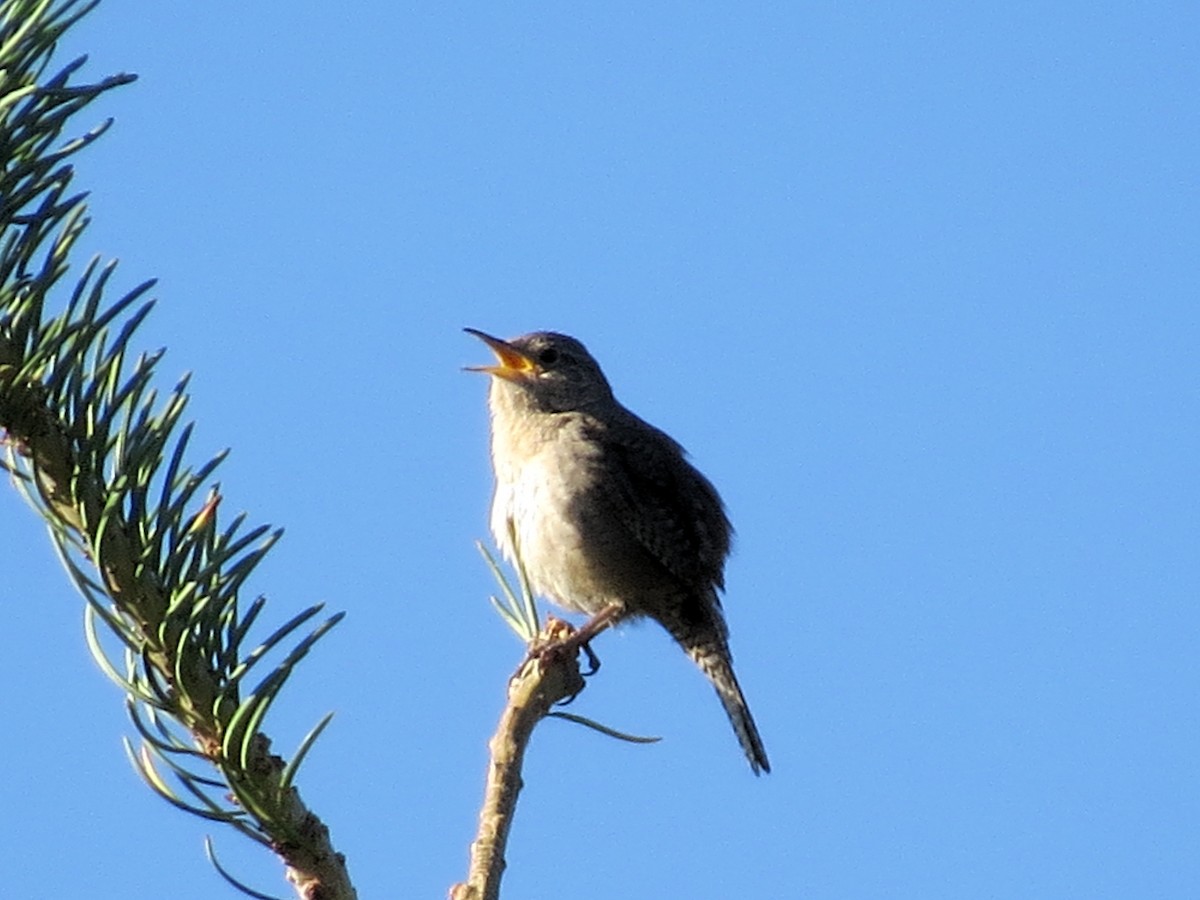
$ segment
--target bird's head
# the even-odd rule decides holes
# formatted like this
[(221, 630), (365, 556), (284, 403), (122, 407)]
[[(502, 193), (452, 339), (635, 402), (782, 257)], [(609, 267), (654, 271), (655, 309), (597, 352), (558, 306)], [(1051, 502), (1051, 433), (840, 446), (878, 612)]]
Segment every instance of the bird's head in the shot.
[(466, 331), (486, 343), (497, 357), (498, 365), (467, 367), (468, 371), (483, 372), (493, 377), (494, 391), (515, 406), (543, 412), (565, 412), (585, 409), (594, 404), (613, 400), (612, 391), (600, 367), (581, 342), (569, 336), (552, 332), (535, 332), (506, 341), (468, 327)]

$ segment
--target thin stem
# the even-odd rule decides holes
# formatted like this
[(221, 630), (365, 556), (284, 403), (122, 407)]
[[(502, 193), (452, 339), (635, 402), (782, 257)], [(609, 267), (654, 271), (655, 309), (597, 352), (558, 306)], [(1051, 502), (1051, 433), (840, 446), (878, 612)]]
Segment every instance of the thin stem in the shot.
[(555, 705), (576, 695), (586, 686), (577, 659), (578, 643), (573, 641), (574, 633), (567, 624), (552, 618), (540, 634), (532, 650), (509, 682), (507, 702), (496, 731), (489, 743), (490, 759), (477, 836), (472, 844), (467, 882), (452, 886), (450, 900), (498, 900), (507, 843), (523, 781), (521, 774), (526, 750), (536, 724), (547, 716)]

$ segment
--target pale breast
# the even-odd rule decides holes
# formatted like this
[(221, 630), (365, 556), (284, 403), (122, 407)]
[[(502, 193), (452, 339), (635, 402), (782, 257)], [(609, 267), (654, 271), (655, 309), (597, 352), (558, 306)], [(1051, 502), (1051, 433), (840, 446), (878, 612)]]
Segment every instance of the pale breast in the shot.
[(616, 599), (596, 577), (589, 560), (590, 554), (581, 529), (580, 504), (590, 485), (587, 460), (571, 452), (571, 447), (559, 441), (548, 441), (524, 456), (523, 465), (513, 465), (511, 459), (494, 459), (497, 481), (491, 512), (491, 530), (504, 555), (511, 561), (516, 560), (508, 523), (513, 523), (522, 560), (535, 591), (567, 610), (594, 614)]

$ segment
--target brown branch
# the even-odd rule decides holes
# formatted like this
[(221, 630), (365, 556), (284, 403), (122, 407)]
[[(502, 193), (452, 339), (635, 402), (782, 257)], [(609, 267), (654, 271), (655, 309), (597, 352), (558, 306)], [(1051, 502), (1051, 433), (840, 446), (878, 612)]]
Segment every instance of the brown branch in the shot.
[[(271, 845), (286, 867), (286, 878), (293, 886), (300, 900), (356, 900), (357, 894), (351, 882), (344, 855), (336, 851), (331, 842), (329, 829), (316, 814), (307, 808), (293, 785), (282, 798), (280, 818), (295, 838), (285, 841), (277, 841)], [(263, 776), (272, 783), (279, 783), (285, 767), (284, 761), (269, 752), (269, 740), (257, 734), (252, 747), (254, 757), (250, 765), (266, 767)]]
[(525, 752), (535, 727), (557, 703), (577, 695), (585, 685), (578, 663), (579, 641), (574, 639), (569, 625), (551, 618), (509, 683), (507, 703), (496, 731), (489, 743), (491, 757), (477, 835), (472, 844), (468, 880), (453, 886), (449, 894), (451, 900), (498, 900), (501, 879), (505, 866), (505, 852), (519, 794), (523, 784), (521, 772)]

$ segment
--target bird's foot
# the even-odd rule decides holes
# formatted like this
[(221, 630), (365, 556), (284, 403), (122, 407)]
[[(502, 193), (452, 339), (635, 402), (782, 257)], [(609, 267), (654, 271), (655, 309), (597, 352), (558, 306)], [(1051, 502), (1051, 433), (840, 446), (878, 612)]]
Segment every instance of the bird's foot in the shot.
[[(582, 651), (586, 655), (588, 669), (581, 674), (586, 678), (597, 673), (601, 666), (601, 661), (590, 645), (590, 641), (617, 620), (623, 611), (619, 605), (611, 604), (578, 629), (574, 628), (570, 623), (552, 616), (547, 617), (546, 625), (538, 639), (530, 648), (530, 657), (544, 663), (552, 656), (560, 654), (575, 655)], [(563, 702), (569, 703), (572, 697)]]
[(552, 616), (548, 616), (544, 629), (529, 651), (529, 657), (544, 663), (552, 657), (563, 655), (574, 655), (581, 651), (586, 655), (588, 668), (582, 675), (589, 676), (594, 674), (600, 669), (600, 660), (590, 646), (589, 638), (593, 634), (582, 629), (577, 629), (570, 623)]

